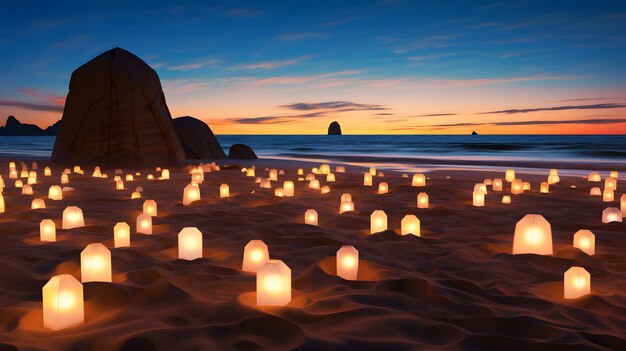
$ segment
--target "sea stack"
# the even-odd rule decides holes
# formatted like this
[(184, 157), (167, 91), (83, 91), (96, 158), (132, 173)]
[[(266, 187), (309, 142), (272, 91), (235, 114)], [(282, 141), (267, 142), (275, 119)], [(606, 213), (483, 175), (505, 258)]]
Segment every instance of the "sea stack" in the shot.
[(212, 131), (208, 125), (199, 119), (189, 116), (184, 116), (173, 119), (174, 126), (178, 134), (179, 138), (187, 159), (226, 159), (226, 155)]
[(258, 157), (250, 146), (243, 144), (234, 144), (230, 147), (228, 157), (230, 159), (257, 159)]
[(475, 131), (472, 131), (471, 135), (477, 135), (479, 134)]
[(341, 127), (339, 123), (336, 121), (334, 121), (329, 125), (328, 130), (328, 135), (342, 135)]
[(120, 48), (115, 48), (101, 54), (74, 71), (71, 77), (69, 88), (61, 123), (52, 153), (52, 163), (68, 165), (97, 166), (105, 168), (145, 168), (159, 166), (183, 166), (185, 158), (185, 153), (180, 142), (167, 105), (158, 75), (153, 69), (137, 56)]

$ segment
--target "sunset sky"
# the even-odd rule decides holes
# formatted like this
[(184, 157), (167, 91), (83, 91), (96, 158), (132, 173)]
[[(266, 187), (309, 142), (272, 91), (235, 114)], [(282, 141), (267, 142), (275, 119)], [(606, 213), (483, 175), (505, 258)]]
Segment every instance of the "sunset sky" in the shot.
[(420, 1), (201, 1), (180, 5), (168, 0), (131, 4), (126, 1), (105, 1), (90, 5), (58, 1), (35, 2), (16, 1), (4, 3), (0, 15), (0, 124), (10, 114), (22, 121), (46, 127), (61, 118), (71, 71), (102, 52), (117, 46), (129, 50), (149, 63), (159, 74), (172, 116), (190, 115), (206, 121), (216, 134), (323, 134), (331, 121), (338, 120), (346, 134), (421, 134), (426, 133), (465, 134), (475, 130), (481, 133), (626, 133), (626, 8), (623, 1), (432, 1), (431, 5)]

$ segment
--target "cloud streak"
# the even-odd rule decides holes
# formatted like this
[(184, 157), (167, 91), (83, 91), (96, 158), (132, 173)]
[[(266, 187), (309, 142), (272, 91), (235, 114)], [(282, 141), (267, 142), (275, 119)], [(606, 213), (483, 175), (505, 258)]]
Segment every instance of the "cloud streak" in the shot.
[(244, 70), (242, 69), (251, 70), (255, 70), (259, 69), (264, 70), (269, 70), (288, 66), (304, 61), (307, 57), (302, 57), (300, 58), (285, 60), (267, 61), (244, 65), (232, 66), (227, 69), (232, 70)]
[(567, 120), (541, 120), (519, 121), (502, 121), (496, 122), (474, 123), (469, 122), (463, 123), (442, 124), (438, 124), (427, 126), (417, 126), (414, 128), (447, 128), (475, 126), (527, 126), (556, 125), (575, 124), (598, 125), (617, 124), (626, 123), (626, 118), (617, 118), (613, 119), (589, 119)]
[(370, 104), (365, 104), (357, 103), (346, 101), (333, 101), (329, 102), (309, 103), (302, 102), (279, 106), (280, 107), (296, 110), (304, 111), (325, 109), (330, 110), (353, 111), (380, 110), (384, 110), (388, 109), (380, 105)]
[(5, 106), (14, 107), (31, 110), (37, 111), (58, 112), (63, 112), (63, 106), (56, 105), (52, 104), (47, 104), (24, 102), (20, 101), (8, 100), (0, 100), (0, 106)]
[(176, 66), (169, 67), (168, 70), (173, 71), (187, 71), (199, 69), (207, 67), (216, 67), (217, 63), (219, 63), (220, 59), (205, 59), (207, 60), (203, 60), (189, 63)]
[(528, 113), (537, 112), (552, 111), (575, 110), (602, 109), (626, 108), (626, 104), (614, 103), (606, 103), (604, 104), (578, 105), (559, 106), (553, 107), (527, 108), (529, 109), (511, 109), (495, 111), (483, 112), (479, 114), (511, 114)]

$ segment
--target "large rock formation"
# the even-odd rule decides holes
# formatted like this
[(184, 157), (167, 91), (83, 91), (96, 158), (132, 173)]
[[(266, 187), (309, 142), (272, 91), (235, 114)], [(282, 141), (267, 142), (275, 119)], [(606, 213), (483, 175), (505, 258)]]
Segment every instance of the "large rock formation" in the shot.
[(250, 146), (243, 144), (234, 144), (230, 147), (229, 151), (228, 158), (233, 159), (256, 159), (258, 158)]
[(52, 154), (52, 162), (70, 165), (100, 166), (106, 168), (140, 168), (160, 166), (176, 166), (184, 164), (185, 154), (173, 125), (158, 76), (152, 68), (139, 58), (126, 50), (115, 48), (96, 57), (74, 71), (72, 75), (61, 123)]
[(9, 116), (4, 127), (0, 127), (0, 136), (43, 136), (56, 135), (60, 122), (57, 122), (53, 125), (45, 129), (45, 130), (35, 125), (21, 123), (17, 118), (13, 116)]
[(340, 125), (337, 121), (334, 121), (329, 125), (328, 130), (328, 135), (342, 135), (342, 133)]
[(226, 155), (213, 133), (207, 124), (200, 120), (189, 116), (184, 116), (173, 119), (174, 126), (177, 131), (178, 135), (187, 159), (225, 159)]

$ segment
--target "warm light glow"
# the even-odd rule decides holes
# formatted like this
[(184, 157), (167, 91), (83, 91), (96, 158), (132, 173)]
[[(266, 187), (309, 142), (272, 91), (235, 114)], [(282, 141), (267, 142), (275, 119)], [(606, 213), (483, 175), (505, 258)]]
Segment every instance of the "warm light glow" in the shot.
[(260, 182), (260, 186), (261, 188), (265, 188), (270, 189), (271, 187), (271, 181), (268, 179), (262, 179)]
[(283, 188), (275, 188), (274, 195), (277, 197), (284, 197), (284, 192)]
[(573, 246), (581, 250), (589, 255), (595, 255), (595, 235), (589, 230), (583, 229), (576, 232), (573, 237)]
[(547, 182), (542, 182), (540, 185), (540, 193), (549, 193), (549, 183)]
[(116, 184), (116, 190), (124, 190), (124, 182), (120, 179), (115, 182)]
[(329, 173), (328, 175), (327, 173), (326, 181), (329, 182), (335, 182), (335, 175), (333, 173)]
[(297, 175), (304, 175), (304, 170), (301, 168), (300, 167), (297, 171)]
[(276, 169), (271, 169), (269, 172), (269, 177), (268, 175), (269, 180), (273, 181), (277, 181), (278, 179), (278, 173)]
[(308, 209), (305, 213), (304, 218), (305, 216), (305, 224), (318, 226), (318, 214), (316, 210), (312, 209)]
[(531, 186), (529, 182), (523, 182), (523, 191), (531, 190)]
[(337, 275), (342, 278), (348, 280), (356, 280), (358, 275), (359, 259), (359, 255), (358, 251), (354, 246), (348, 245), (344, 245), (337, 251), (336, 256), (336, 265)]
[(322, 174), (326, 175), (330, 174), (330, 166), (327, 164), (322, 164), (319, 168), (319, 173)]
[(152, 234), (152, 216), (146, 213), (142, 213), (137, 217), (136, 222), (136, 229), (137, 233), (150, 234)]
[(35, 210), (36, 209), (45, 209), (46, 207), (45, 203), (43, 199), (33, 199), (31, 205), (31, 209)]
[(502, 203), (505, 204), (510, 204), (511, 202), (511, 197), (508, 195), (504, 195), (502, 198)]
[(620, 207), (622, 216), (626, 216), (626, 194), (623, 194), (620, 199)]
[(613, 178), (617, 179), (619, 178), (619, 174), (618, 171), (611, 171), (610, 173), (610, 177)]
[(614, 191), (610, 189), (605, 189), (603, 192), (603, 202), (610, 202), (614, 201)]
[(46, 166), (44, 169), (44, 176), (49, 177), (47, 176), (51, 176), (51, 171), (50, 167)]
[(590, 172), (588, 176), (588, 181), (591, 182), (601, 182), (601, 177), (599, 173), (597, 172)]
[(417, 208), (424, 209), (430, 208), (429, 207), (429, 196), (424, 192), (420, 192), (417, 196)]
[(118, 222), (114, 227), (114, 248), (126, 247), (130, 247), (130, 227), (127, 223), (123, 222)]
[(192, 183), (192, 184), (187, 185), (184, 189), (183, 194), (183, 205), (187, 206), (188, 205), (195, 201), (196, 201), (200, 200), (201, 196), (200, 194), (200, 190), (197, 184)]
[(335, 172), (338, 173), (345, 173), (346, 171), (345, 166), (336, 166)]
[(72, 276), (67, 274), (53, 276), (42, 289), (43, 315), (43, 321), (44, 327), (54, 330), (59, 330), (84, 323), (84, 316), (83, 287), (81, 283)]
[(29, 174), (28, 178), (27, 183), (32, 185), (37, 183), (37, 173), (34, 171), (30, 171)]
[(40, 240), (43, 242), (55, 242), (56, 240), (56, 226), (54, 222), (50, 219), (45, 219), (40, 222)]
[(313, 167), (311, 171), (312, 171), (313, 174), (319, 174), (319, 169), (317, 167)]
[(476, 183), (474, 187), (473, 193), (474, 192), (479, 192), (486, 195), (487, 193), (487, 188), (486, 184), (482, 183)]
[(33, 190), (31, 185), (27, 184), (24, 184), (22, 187), (22, 189), (21, 193), (24, 195), (31, 195), (33, 194)]
[(492, 186), (493, 184), (493, 183), (492, 179), (484, 179), (483, 184), (485, 184), (487, 186)]
[(94, 167), (94, 170), (92, 174), (92, 177), (101, 178), (102, 176), (101, 170), (99, 166), (95, 166), (97, 167)]
[(339, 214), (341, 214), (347, 212), (351, 212), (355, 211), (355, 207), (353, 202), (351, 201), (341, 201), (340, 205)]
[(376, 169), (375, 167), (371, 167), (369, 170), (370, 175), (375, 176), (376, 174)]
[(170, 179), (170, 173), (168, 169), (163, 169), (161, 172), (160, 180), (166, 180)]
[(135, 191), (131, 193), (131, 199), (136, 199), (141, 198), (141, 193), (139, 192)]
[(270, 258), (269, 253), (268, 247), (263, 241), (259, 240), (251, 240), (244, 248), (242, 268), (243, 271), (256, 273), (260, 268), (268, 262)]
[(348, 193), (343, 193), (341, 196), (341, 200), (340, 200), (341, 202), (348, 201), (352, 201), (352, 196)]
[(590, 195), (593, 196), (602, 196), (602, 192), (600, 188), (598, 187), (594, 187), (590, 189)]
[(478, 207), (482, 207), (484, 206), (485, 194), (481, 192), (473, 192), (473, 206)]
[(604, 209), (602, 213), (602, 222), (605, 223), (618, 222), (622, 222), (622, 214), (620, 210), (616, 208), (612, 207), (611, 207)]
[(285, 181), (283, 184), (283, 195), (286, 197), (290, 197), (294, 196), (294, 183), (291, 181)]
[(266, 305), (283, 306), (287, 304), (291, 301), (291, 271), (281, 260), (270, 260), (257, 271), (257, 305), (261, 306)]
[(412, 186), (417, 187), (427, 186), (426, 185), (426, 179), (425, 175), (421, 174), (414, 174), (412, 180)]
[(523, 254), (527, 253), (545, 255), (553, 254), (551, 225), (543, 216), (536, 214), (527, 214), (516, 224), (513, 245), (513, 254)]
[(418, 218), (414, 215), (405, 215), (401, 222), (401, 235), (414, 234), (412, 235), (420, 236), (420, 222)]
[(364, 173), (364, 186), (372, 186), (372, 174), (370, 173)]
[(125, 176), (125, 180), (128, 182), (134, 181), (134, 176), (132, 174), (128, 174)]
[(178, 255), (180, 259), (193, 260), (198, 258), (202, 258), (203, 254), (203, 244), (202, 233), (195, 227), (186, 227), (181, 230), (178, 235)]
[(61, 177), (61, 184), (69, 184), (69, 176), (66, 174), (62, 174)]
[(572, 299), (580, 297), (586, 295), (590, 294), (591, 278), (589, 273), (584, 268), (575, 266), (567, 270), (564, 274), (564, 298), (568, 299)]
[(617, 179), (610, 177), (609, 177), (605, 179), (605, 189), (610, 189), (614, 191), (617, 191)]
[(70, 229), (85, 226), (83, 214), (82, 210), (78, 207), (74, 206), (68, 206), (63, 212), (62, 229)]
[(50, 186), (48, 192), (48, 198), (51, 200), (62, 200), (63, 196), (61, 187), (56, 185), (52, 185), (54, 186)]
[(0, 213), (4, 213), (5, 211), (5, 203), (4, 198), (1, 192), (0, 193)]
[(547, 184), (555, 184), (559, 182), (560, 181), (560, 177), (558, 175), (555, 174), (549, 175)]
[(505, 180), (508, 182), (512, 182), (515, 178), (516, 177), (515, 172), (513, 169), (507, 169), (505, 175)]
[(81, 253), (81, 279), (82, 283), (95, 281), (104, 282), (112, 282), (111, 261), (111, 253), (102, 243), (91, 243)]
[(385, 182), (380, 182), (378, 188), (378, 194), (386, 194), (388, 191), (388, 184)]
[(320, 190), (321, 194), (326, 194), (330, 192), (331, 190), (329, 186), (323, 186)]
[(370, 219), (370, 234), (372, 234), (384, 231), (388, 229), (387, 222), (387, 216), (385, 212), (381, 210), (376, 210), (371, 214)]
[(230, 196), (229, 187), (229, 185), (227, 184), (221, 184), (220, 187), (220, 198), (226, 198)]
[(319, 190), (320, 189), (320, 185), (319, 180), (315, 179), (311, 179), (313, 180), (310, 180), (308, 187), (315, 190)]
[(519, 194), (523, 193), (524, 187), (522, 180), (518, 179), (513, 179), (511, 182), (511, 193), (516, 195)]
[(155, 200), (145, 200), (143, 204), (143, 213), (147, 214), (151, 216), (157, 216), (158, 208), (157, 204)]
[(255, 169), (253, 168), (248, 168), (246, 172), (246, 176), (249, 177), (255, 177)]

